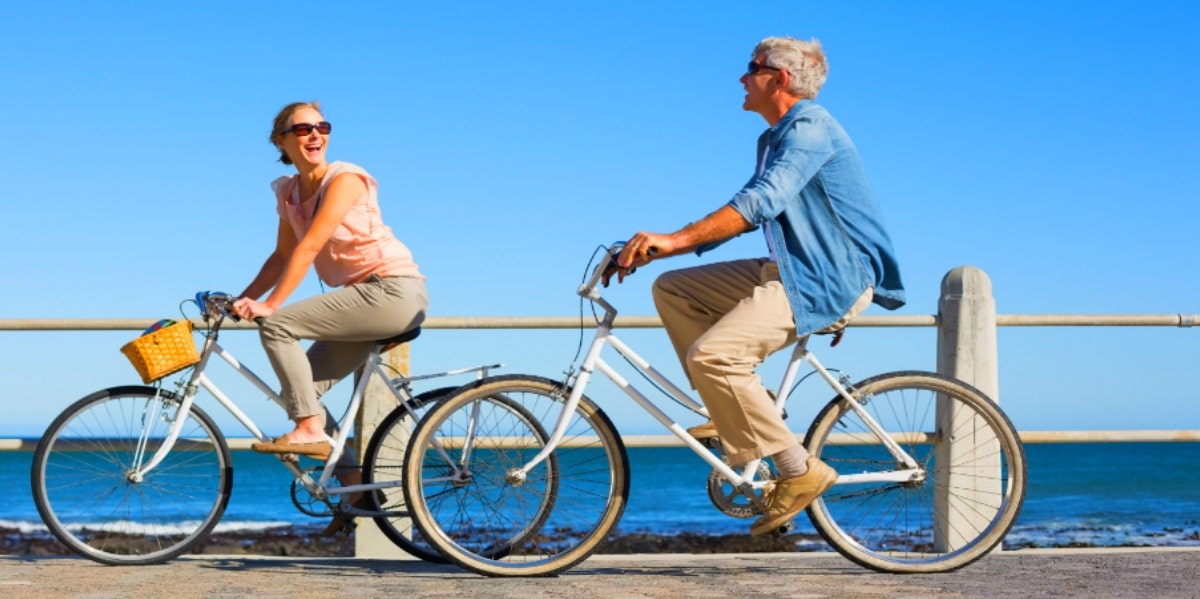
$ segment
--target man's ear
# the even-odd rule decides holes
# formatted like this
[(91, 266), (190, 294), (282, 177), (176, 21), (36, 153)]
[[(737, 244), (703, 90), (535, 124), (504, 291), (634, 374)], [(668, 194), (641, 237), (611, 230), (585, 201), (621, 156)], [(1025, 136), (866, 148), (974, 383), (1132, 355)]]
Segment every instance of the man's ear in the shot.
[(779, 83), (779, 87), (783, 90), (789, 89), (791, 76), (790, 72), (784, 70), (780, 70), (776, 72)]

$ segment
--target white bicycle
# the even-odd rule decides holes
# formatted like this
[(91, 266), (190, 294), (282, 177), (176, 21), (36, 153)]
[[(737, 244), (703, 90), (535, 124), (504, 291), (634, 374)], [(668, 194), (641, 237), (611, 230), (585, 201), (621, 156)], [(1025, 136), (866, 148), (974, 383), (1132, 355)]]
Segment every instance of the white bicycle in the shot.
[[(617, 525), (627, 502), (630, 469), (624, 445), (608, 416), (584, 393), (594, 371), (605, 375), (712, 468), (707, 491), (716, 508), (731, 516), (753, 518), (763, 511), (775, 474), (766, 462), (758, 459), (734, 470), (722, 459), (718, 441), (706, 448), (600, 357), (609, 345), (677, 402), (704, 416), (705, 409), (617, 338), (612, 329), (617, 310), (600, 295), (597, 283), (620, 247), (610, 248), (577, 294), (604, 311), (581, 365), (565, 382), (527, 375), (494, 376), (460, 387), (429, 409), (415, 428), (405, 459), (404, 492), (409, 509), (423, 537), (450, 560), (477, 573), (494, 576), (545, 576), (566, 570), (589, 556)], [(887, 572), (942, 572), (965, 566), (996, 548), (1016, 520), (1027, 486), (1025, 456), (1017, 432), (995, 402), (962, 381), (927, 372), (892, 372), (854, 383), (833, 376), (807, 347), (807, 337), (797, 343), (776, 395), (781, 411), (802, 364), (808, 364), (835, 392), (811, 424), (803, 441), (808, 450), (839, 471), (838, 483), (806, 510), (817, 532), (838, 552), (864, 567)], [(521, 405), (521, 412), (503, 406)]]
[[(198, 361), (188, 375), (180, 377), (173, 392), (160, 384), (113, 387), (92, 393), (67, 408), (49, 425), (36, 448), (31, 475), (32, 489), (38, 511), (51, 532), (76, 553), (102, 563), (116, 565), (161, 563), (180, 555), (204, 540), (222, 517), (232, 491), (233, 469), (227, 441), (210, 417), (194, 402), (200, 388), (207, 391), (257, 439), (270, 439), (207, 375), (212, 356), (219, 357), (269, 398), (283, 405), (279, 395), (217, 342), (234, 297), (218, 293), (200, 293), (195, 300), (209, 326)], [(500, 364), (408, 377), (390, 371), (380, 355), (393, 346), (417, 338), (420, 328), (374, 344), (335, 436), (329, 440), (334, 450), (324, 465), (305, 468), (294, 454), (279, 457), (294, 476), (290, 494), (296, 507), (308, 516), (341, 518), (350, 526), (355, 517), (372, 517), (390, 541), (421, 559), (440, 562), (444, 559), (413, 530), (400, 486), (403, 457), (411, 430), (427, 406), (455, 387), (443, 387), (414, 395), (411, 382), (470, 373), (482, 378)], [(363, 455), (363, 484), (341, 487), (333, 475), (372, 376), (377, 376), (393, 394), (398, 406), (379, 424)], [(364, 491), (371, 499), (371, 509), (355, 508), (341, 496)], [(182, 341), (195, 354), (189, 324)]]

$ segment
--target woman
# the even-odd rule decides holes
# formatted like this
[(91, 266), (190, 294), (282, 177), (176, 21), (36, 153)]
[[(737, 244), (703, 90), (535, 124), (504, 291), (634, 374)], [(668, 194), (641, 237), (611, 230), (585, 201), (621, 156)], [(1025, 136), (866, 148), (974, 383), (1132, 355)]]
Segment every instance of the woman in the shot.
[[(362, 364), (374, 341), (398, 335), (421, 325), (428, 303), (423, 280), (410, 252), (381, 220), (375, 180), (362, 168), (345, 162), (327, 162), (326, 153), (332, 126), (323, 118), (318, 102), (299, 102), (286, 105), (275, 118), (269, 141), (280, 151), (279, 162), (296, 167), (297, 174), (281, 177), (272, 182), (279, 217), (276, 248), (234, 305), (234, 312), (245, 319), (264, 318), (260, 325), (261, 340), (282, 387), (282, 395), (289, 418), (295, 422), (294, 430), (270, 442), (252, 444), (252, 450), (267, 453), (304, 455), (325, 461), (332, 450), (327, 436), (336, 433), (336, 423), (319, 400), (322, 394)], [(324, 284), (337, 290), (283, 306), (313, 265)], [(339, 460), (337, 474), (344, 486), (361, 482), (361, 471), (349, 451)], [(300, 339), (314, 340), (306, 353)], [(328, 532), (340, 529), (336, 518)]]

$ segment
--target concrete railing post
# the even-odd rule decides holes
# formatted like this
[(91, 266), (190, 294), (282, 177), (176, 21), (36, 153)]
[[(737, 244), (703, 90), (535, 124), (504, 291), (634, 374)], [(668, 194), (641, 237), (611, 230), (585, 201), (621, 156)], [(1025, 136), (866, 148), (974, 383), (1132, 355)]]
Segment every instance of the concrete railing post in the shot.
[[(357, 455), (360, 461), (364, 458), (366, 447), (379, 424), (397, 405), (395, 397), (377, 377), (372, 377), (367, 388), (361, 409), (356, 420), (354, 437), (357, 445)], [(355, 558), (416, 559), (389, 541), (372, 518), (358, 518), (355, 533)], [(410, 344), (404, 343), (392, 349), (382, 356), (385, 362), (397, 371), (406, 376), (410, 375)], [(390, 492), (395, 494), (399, 489)]]
[[(939, 399), (937, 417), (938, 441), (935, 457), (939, 480), (934, 499), (936, 512), (948, 520), (935, 527), (935, 545), (939, 551), (952, 551), (970, 540), (957, 532), (979, 530), (988, 520), (975, 515), (979, 522), (973, 521), (972, 515), (980, 513), (974, 505), (998, 505), (1001, 496), (999, 442), (987, 427), (974, 422), (975, 416), (956, 412), (950, 404)], [(995, 303), (989, 278), (982, 270), (968, 265), (951, 270), (942, 281), (939, 312), (937, 368), (939, 373), (962, 380), (980, 390), (995, 401), (999, 401)]]

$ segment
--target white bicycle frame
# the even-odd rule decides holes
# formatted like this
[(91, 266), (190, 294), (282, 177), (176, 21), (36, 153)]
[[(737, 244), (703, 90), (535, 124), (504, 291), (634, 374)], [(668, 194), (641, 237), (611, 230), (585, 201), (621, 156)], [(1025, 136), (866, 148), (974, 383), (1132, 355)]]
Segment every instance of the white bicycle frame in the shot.
[[(606, 345), (611, 346), (637, 369), (661, 386), (676, 401), (696, 413), (707, 416), (707, 410), (638, 355), (611, 331), (617, 310), (602, 298), (596, 286), (614, 254), (607, 253), (589, 281), (579, 287), (577, 294), (605, 309), (605, 317), (597, 324), (597, 330), (550, 437), (542, 450), (514, 474), (521, 479), (554, 451), (566, 432), (571, 418), (594, 372), (599, 371), (733, 485), (746, 494), (763, 488), (769, 482), (755, 479), (761, 459), (755, 459), (744, 465), (740, 474), (706, 448), (653, 402), (611, 367), (600, 355)], [(808, 349), (807, 336), (797, 341), (776, 396), (775, 405), (781, 412), (802, 363), (808, 363), (863, 420), (867, 427), (901, 466), (892, 471), (856, 474), (841, 474), (835, 484), (851, 484), (873, 482), (905, 482), (918, 480), (924, 476), (916, 461), (893, 439), (846, 389), (839, 380), (831, 375)]]
[[(384, 368), (381, 353), (384, 345), (376, 342), (370, 351), (345, 413), (338, 421), (338, 433), (333, 437), (326, 436), (333, 448), (316, 482), (295, 461), (279, 457), (315, 498), (324, 499), (331, 495), (352, 493), (404, 485), (401, 481), (328, 487), (328, 483), (334, 472), (337, 460), (341, 456), (350, 433), (350, 420), (358, 411), (372, 375), (380, 376), (397, 401), (399, 406), (404, 406), (411, 397), (409, 382), (475, 372), (477, 378), (486, 377), (491, 369), (500, 368), (502, 364), (471, 367), (427, 375), (390, 377)], [(275, 403), (284, 406), (283, 398), (252, 371), (221, 346), (216, 339), (220, 328), (218, 323), (208, 331), (201, 357), (188, 382), (184, 396), (175, 414), (186, 414), (194, 402), (200, 388), (205, 389), (237, 420), (256, 438), (265, 442), (271, 439), (259, 429), (253, 420), (205, 374), (211, 355), (217, 355)], [(164, 441), (147, 463), (141, 465), (146, 439), (140, 439), (135, 464), (139, 464), (131, 479), (138, 481), (159, 464), (172, 449), (177, 440), (185, 419), (175, 418)], [(143, 437), (150, 427), (143, 427)]]

